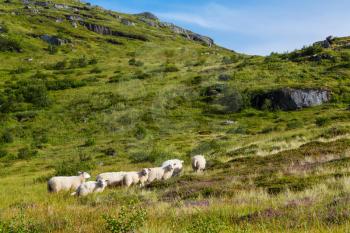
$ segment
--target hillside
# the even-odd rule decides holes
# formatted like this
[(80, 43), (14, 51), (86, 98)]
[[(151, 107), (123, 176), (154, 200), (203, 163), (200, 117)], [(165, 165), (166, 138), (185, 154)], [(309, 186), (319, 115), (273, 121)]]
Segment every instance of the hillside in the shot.
[[(127, 206), (141, 218), (140, 232), (298, 232), (302, 230), (310, 232), (345, 232), (349, 223), (349, 152), (350, 112), (348, 108), (350, 100), (350, 38), (329, 38), (298, 50), (281, 54), (274, 53), (265, 57), (240, 54), (218, 46), (212, 39), (160, 20), (151, 13), (131, 15), (111, 11), (77, 1), (63, 1), (0, 0), (0, 168), (0, 232), (106, 232), (105, 225), (113, 225), (113, 219)], [(168, 181), (152, 184), (144, 189), (109, 189), (102, 194), (79, 199), (64, 195), (49, 195), (46, 190), (46, 180), (53, 175), (75, 175), (78, 170), (88, 170), (93, 177), (102, 172), (123, 170), (128, 171), (157, 166), (167, 159), (176, 157), (186, 161), (184, 174)], [(208, 160), (208, 170), (202, 175), (192, 174), (189, 159), (196, 154), (204, 154)], [(138, 209), (147, 213), (144, 220)]]

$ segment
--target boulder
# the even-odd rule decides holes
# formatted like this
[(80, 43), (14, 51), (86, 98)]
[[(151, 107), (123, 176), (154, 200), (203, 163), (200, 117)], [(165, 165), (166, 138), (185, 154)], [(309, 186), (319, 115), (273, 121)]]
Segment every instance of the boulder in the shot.
[(312, 45), (318, 45), (322, 47), (323, 48), (330, 48), (335, 38), (332, 36), (328, 36), (325, 40), (317, 42), (316, 42)]
[(154, 27), (158, 27), (158, 22), (156, 21), (141, 17), (139, 18), (138, 19), (138, 20), (148, 25), (149, 26)]
[(265, 93), (255, 95), (252, 101), (252, 105), (257, 108), (262, 109), (267, 102), (269, 102), (270, 107), (274, 109), (279, 109), (287, 111), (294, 110), (302, 109), (303, 108), (317, 106), (330, 101), (331, 94), (329, 90), (321, 89), (303, 89), (285, 88), (275, 90)]
[(105, 35), (109, 35), (121, 37), (125, 37), (125, 38), (138, 40), (143, 41), (148, 41), (147, 37), (146, 37), (142, 35), (127, 33), (125, 32), (112, 30), (111, 28), (106, 26), (100, 25), (95, 24), (81, 21), (79, 21), (80, 24), (85, 27), (89, 30), (99, 34)]
[(221, 81), (229, 81), (233, 78), (229, 75), (227, 74), (220, 74), (218, 78), (220, 82)]
[(34, 3), (37, 7), (38, 6), (46, 8), (49, 8), (50, 4), (49, 2), (41, 1), (37, 1)]
[(153, 14), (149, 12), (142, 12), (144, 13), (136, 14), (136, 16), (140, 16), (147, 19), (154, 20), (158, 20), (158, 17)]
[(209, 38), (209, 37), (198, 34), (186, 29), (182, 28), (171, 23), (167, 23), (163, 22), (159, 24), (161, 25), (159, 26), (168, 28), (171, 30), (175, 33), (180, 35), (190, 40), (197, 41), (202, 43), (210, 47), (213, 45), (214, 45), (214, 43), (213, 39)]
[(41, 39), (46, 42), (50, 44), (51, 45), (59, 46), (68, 43), (68, 40), (59, 38), (55, 36), (45, 35), (40, 36)]
[(135, 26), (135, 23), (127, 19), (123, 19), (125, 18), (121, 19), (121, 23), (127, 26)]

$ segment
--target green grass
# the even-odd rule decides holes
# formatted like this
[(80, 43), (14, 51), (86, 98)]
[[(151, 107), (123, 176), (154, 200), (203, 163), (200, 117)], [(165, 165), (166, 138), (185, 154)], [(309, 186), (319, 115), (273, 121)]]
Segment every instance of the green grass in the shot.
[[(132, 40), (122, 37), (105, 36), (89, 31), (80, 25), (75, 29), (67, 20), (57, 24), (54, 18), (65, 18), (72, 10), (40, 9), (38, 14), (29, 13), (18, 0), (8, 3), (0, 2), (0, 25), (6, 24), (6, 31), (0, 35), (0, 231), (13, 225), (13, 231), (38, 232), (106, 232), (105, 215), (117, 220), (119, 210), (133, 200), (148, 213), (140, 232), (346, 232), (349, 225), (348, 194), (350, 113), (347, 109), (350, 100), (349, 71), (349, 38), (337, 38), (331, 48), (308, 47), (289, 53), (261, 57), (234, 53), (218, 46), (207, 47), (176, 35), (166, 28), (155, 28), (138, 21), (136, 16), (109, 12), (96, 7), (79, 11), (90, 22), (111, 27), (116, 30), (135, 35), (145, 35), (149, 41)], [(176, 157), (186, 161), (185, 175), (165, 182), (155, 183), (143, 190), (108, 189), (105, 193), (81, 199), (71, 198), (69, 194), (47, 195), (46, 180), (54, 174), (69, 175), (80, 169), (88, 170), (93, 176), (106, 171), (134, 170), (160, 165), (163, 160)], [(281, 87), (326, 88), (332, 91), (332, 101), (321, 106), (289, 112), (253, 109), (249, 100), (256, 93)], [(190, 170), (190, 155), (203, 153), (208, 158), (208, 169), (203, 175), (195, 175)], [(71, 42), (52, 48), (38, 37), (44, 34), (58, 36)], [(117, 15), (136, 22), (136, 26), (124, 26), (112, 15)], [(218, 98), (206, 95), (214, 86), (223, 89)], [(334, 59), (310, 60), (313, 54), (330, 54)], [(75, 1), (54, 1), (77, 6), (84, 5)], [(234, 124), (224, 124), (229, 119)]]

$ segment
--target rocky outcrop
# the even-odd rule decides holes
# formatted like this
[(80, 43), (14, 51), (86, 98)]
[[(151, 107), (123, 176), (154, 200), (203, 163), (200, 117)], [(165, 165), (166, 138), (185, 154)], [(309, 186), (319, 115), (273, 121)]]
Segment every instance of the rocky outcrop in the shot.
[(327, 40), (316, 42), (312, 45), (316, 46), (314, 45), (320, 46), (324, 48), (330, 48), (335, 38), (333, 36), (329, 36), (325, 39)]
[(120, 31), (117, 31), (113, 30), (109, 27), (81, 21), (79, 21), (80, 24), (85, 27), (89, 30), (99, 34), (105, 35), (109, 35), (121, 37), (126, 37), (124, 38), (139, 40), (144, 41), (148, 41), (147, 37), (146, 37), (142, 35), (133, 34)]
[(55, 36), (46, 35), (42, 35), (41, 37), (40, 35), (40, 38), (51, 45), (60, 46), (65, 44), (69, 42), (68, 40), (59, 38)]
[(171, 30), (175, 33), (180, 35), (190, 40), (197, 41), (205, 44), (211, 47), (214, 43), (213, 39), (210, 38), (193, 32), (189, 30), (182, 28), (171, 23), (165, 23), (163, 22), (159, 24), (161, 25), (159, 26), (168, 28)]
[(139, 17), (145, 18), (151, 20), (159, 20), (158, 17), (153, 14), (149, 12), (142, 12), (144, 13), (136, 14), (136, 16), (141, 16)]
[(282, 89), (274, 90), (269, 92), (255, 95), (252, 101), (252, 105), (257, 108), (261, 109), (267, 107), (274, 109), (279, 109), (287, 111), (294, 110), (302, 109), (303, 108), (317, 106), (330, 101), (331, 94), (329, 90), (321, 89), (302, 89), (284, 88)]
[(135, 26), (135, 23), (127, 19), (121, 19), (121, 21), (120, 22), (125, 25), (128, 26)]

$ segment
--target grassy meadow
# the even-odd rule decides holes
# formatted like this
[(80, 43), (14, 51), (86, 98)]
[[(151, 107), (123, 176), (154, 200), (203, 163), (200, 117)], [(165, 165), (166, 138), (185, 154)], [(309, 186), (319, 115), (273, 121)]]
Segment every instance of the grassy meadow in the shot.
[[(336, 38), (330, 48), (326, 49), (317, 45), (305, 47), (296, 51), (263, 57), (240, 54), (217, 46), (209, 47), (182, 37), (163, 27), (153, 27), (139, 20), (138, 16), (109, 11), (74, 1), (53, 1), (79, 8), (79, 11), (36, 6), (26, 9), (20, 0), (0, 0), (0, 233), (77, 232), (145, 232), (150, 233), (185, 232), (189, 233), (256, 232), (350, 232), (350, 110), (350, 55), (349, 38)], [(153, 183), (142, 189), (137, 187), (108, 189), (103, 193), (81, 198), (71, 197), (70, 193), (48, 194), (46, 181), (53, 175), (75, 175), (78, 170), (88, 171), (94, 177), (101, 172), (116, 171), (133, 171), (157, 166), (169, 158), (185, 159), (185, 168), (181, 176), (162, 182)], [(331, 102), (320, 106), (288, 112), (269, 108), (255, 109), (250, 102), (254, 94), (281, 87), (324, 88), (332, 92)], [(85, 21), (105, 26), (134, 35), (145, 35), (148, 41), (95, 33), (78, 24), (77, 29), (66, 19), (67, 15), (80, 15)], [(204, 154), (208, 162), (207, 170), (202, 174), (193, 174), (190, 164), (191, 155)], [(39, 37), (48, 34), (66, 40), (62, 46), (52, 46)], [(207, 94), (214, 87), (223, 88), (223, 92), (214, 97)], [(134, 27), (121, 24), (120, 17), (135, 22)], [(229, 104), (222, 102), (220, 98), (230, 99)], [(314, 58), (321, 54), (321, 59)]]

